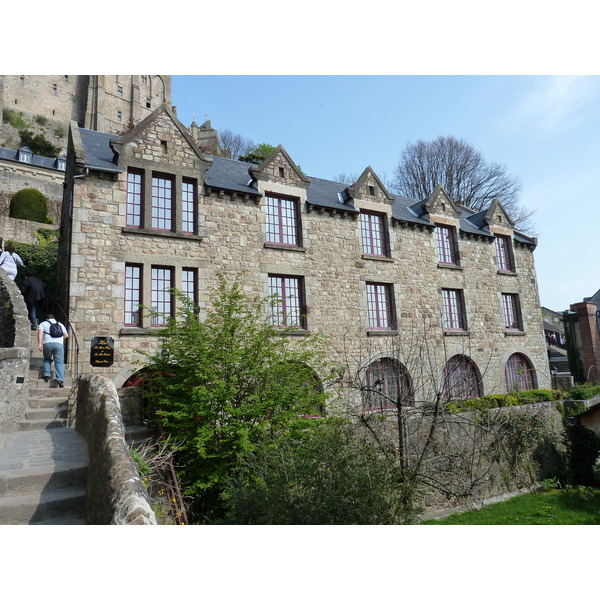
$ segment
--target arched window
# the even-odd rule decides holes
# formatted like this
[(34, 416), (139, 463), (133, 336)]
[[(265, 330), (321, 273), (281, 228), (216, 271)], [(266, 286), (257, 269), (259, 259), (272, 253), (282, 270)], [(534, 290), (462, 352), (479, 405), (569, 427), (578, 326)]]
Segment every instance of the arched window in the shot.
[(475, 363), (469, 357), (462, 355), (456, 355), (449, 359), (444, 369), (444, 386), (445, 396), (447, 401), (468, 399), (473, 398), (480, 398), (483, 394), (483, 388), (480, 373)]
[(390, 358), (381, 358), (370, 364), (366, 372), (366, 389), (364, 401), (364, 410), (369, 411), (395, 408), (400, 404), (405, 406), (414, 404), (414, 393), (411, 379), (404, 365)]
[(509, 357), (505, 369), (507, 388), (508, 392), (520, 390), (527, 390), (536, 388), (537, 384), (534, 370), (529, 360), (523, 354), (515, 353)]

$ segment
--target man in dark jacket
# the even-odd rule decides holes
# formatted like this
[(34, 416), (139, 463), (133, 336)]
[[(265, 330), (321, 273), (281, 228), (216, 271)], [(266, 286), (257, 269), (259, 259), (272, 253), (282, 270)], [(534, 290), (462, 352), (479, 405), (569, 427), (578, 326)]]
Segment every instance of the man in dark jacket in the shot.
[(44, 291), (46, 284), (36, 277), (26, 272), (22, 288), (23, 296), (28, 309), (32, 330), (37, 330), (37, 309), (38, 305), (45, 297)]

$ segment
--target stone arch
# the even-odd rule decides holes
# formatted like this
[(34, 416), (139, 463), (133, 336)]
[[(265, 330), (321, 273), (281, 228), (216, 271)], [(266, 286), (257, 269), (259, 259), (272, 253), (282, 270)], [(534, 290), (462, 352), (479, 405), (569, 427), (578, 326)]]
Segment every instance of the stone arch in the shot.
[(444, 368), (444, 382), (443, 387), (444, 391), (444, 395), (447, 401), (458, 400), (463, 400), (473, 398), (480, 398), (483, 394), (483, 385), (481, 375), (479, 369), (476, 364), (470, 357), (460, 354), (456, 354), (449, 359)]
[(366, 370), (365, 379), (365, 387), (363, 395), (363, 411), (394, 409), (400, 406), (414, 406), (414, 389), (412, 380), (405, 366), (395, 359), (388, 357), (381, 357), (370, 363)]

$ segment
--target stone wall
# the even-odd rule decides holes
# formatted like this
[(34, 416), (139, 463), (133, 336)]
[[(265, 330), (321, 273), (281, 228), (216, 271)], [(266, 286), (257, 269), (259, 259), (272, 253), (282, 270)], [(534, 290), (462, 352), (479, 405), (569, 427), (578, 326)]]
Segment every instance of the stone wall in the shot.
[(16, 422), (22, 419), (25, 415), (29, 393), (29, 387), (30, 329), (26, 306), (20, 291), (14, 282), (7, 277), (4, 271), (0, 267), (0, 430), (12, 430)]
[(81, 377), (72, 396), (75, 402), (74, 411), (74, 424), (77, 431), (81, 433), (87, 442), (89, 455), (86, 519), (87, 524), (109, 525), (157, 525), (156, 519), (141, 481), (136, 467), (131, 458), (125, 440), (125, 435), (118, 394), (113, 382), (101, 376), (96, 375)]

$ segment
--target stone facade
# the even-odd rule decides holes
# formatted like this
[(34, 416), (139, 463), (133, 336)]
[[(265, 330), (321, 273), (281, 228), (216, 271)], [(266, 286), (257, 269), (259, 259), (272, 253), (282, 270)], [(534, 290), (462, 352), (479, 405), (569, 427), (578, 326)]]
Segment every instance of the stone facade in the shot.
[[(506, 392), (505, 369), (509, 358), (517, 353), (529, 362), (534, 386), (547, 387), (550, 383), (533, 254), (535, 240), (519, 234), (498, 202), (477, 215), (455, 205), (440, 187), (425, 201), (409, 201), (390, 194), (369, 166), (352, 186), (305, 176), (281, 146), (259, 166), (203, 155), (172, 109), (165, 104), (120, 139), (112, 139), (71, 126), (62, 224), (63, 244), (64, 296), (82, 348), (81, 373), (102, 373), (121, 387), (135, 371), (136, 350), (157, 348), (150, 316), (143, 310), (137, 327), (125, 322), (126, 267), (139, 269), (140, 304), (153, 307), (153, 267), (170, 274), (172, 284), (181, 290), (184, 277), (194, 276), (195, 300), (203, 307), (220, 271), (231, 279), (241, 277), (247, 294), (269, 296), (269, 282), (286, 275), (299, 284), (304, 318), (295, 333), (303, 336), (320, 331), (330, 338), (333, 361), (351, 361), (362, 366), (388, 355), (390, 345), (399, 341), (410, 351), (419, 336), (427, 341), (430, 364), (441, 378), (448, 358), (465, 356), (477, 366), (485, 394)], [(292, 202), (297, 237), (293, 244), (272, 240), (273, 231), (268, 226), (267, 197)], [(173, 217), (165, 231), (152, 218), (153, 175), (170, 181), (174, 192)], [(462, 329), (450, 330), (442, 326), (443, 290), (454, 290), (462, 300), (467, 321)], [(114, 338), (114, 364), (107, 368), (91, 367), (88, 358), (91, 340), (98, 335)], [(361, 223), (361, 215), (374, 215), (383, 226), (384, 248), (380, 253), (365, 251)], [(438, 258), (437, 224), (454, 228), (459, 252), (455, 264), (445, 264)], [(386, 290), (390, 321), (385, 327), (374, 326), (368, 311), (375, 309), (367, 295), (375, 289)], [(128, 225), (128, 173), (139, 174), (141, 215), (138, 225)], [(520, 317), (519, 327), (505, 327), (502, 304), (508, 296), (518, 298)], [(195, 224), (189, 233), (182, 212), (184, 183), (193, 191)], [(499, 268), (495, 237), (506, 236), (512, 255), (512, 268)], [(426, 364), (416, 362), (406, 369), (424, 369)]]
[(162, 103), (171, 101), (171, 77), (166, 75), (0, 75), (0, 126), (2, 122), (2, 108), (8, 108), (21, 112), (25, 117), (32, 118), (39, 114), (59, 125), (67, 126), (70, 121), (75, 121), (88, 128), (109, 133), (121, 132), (140, 121)]

